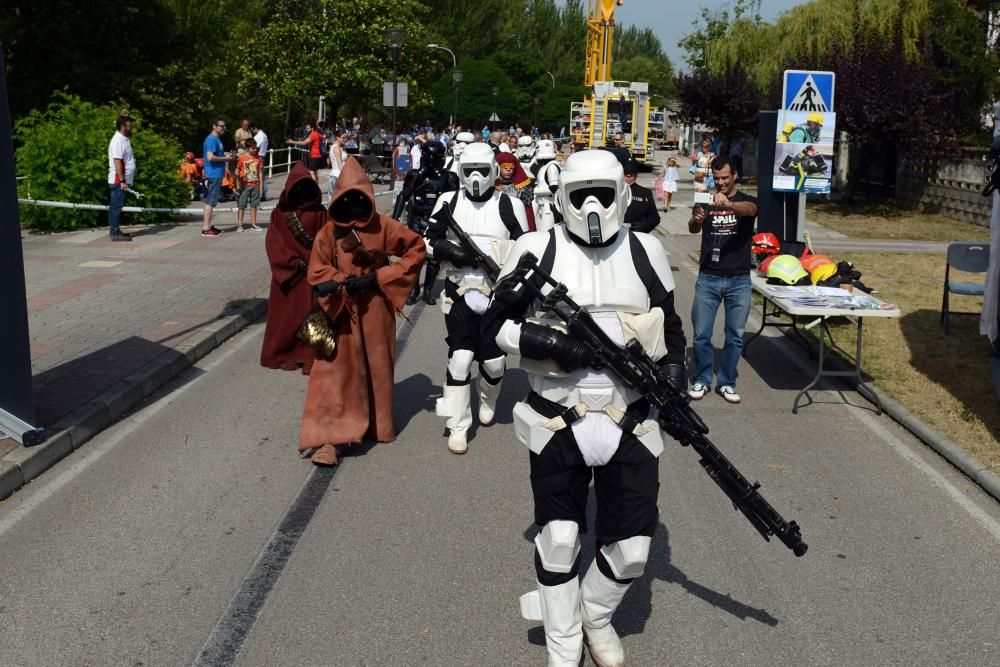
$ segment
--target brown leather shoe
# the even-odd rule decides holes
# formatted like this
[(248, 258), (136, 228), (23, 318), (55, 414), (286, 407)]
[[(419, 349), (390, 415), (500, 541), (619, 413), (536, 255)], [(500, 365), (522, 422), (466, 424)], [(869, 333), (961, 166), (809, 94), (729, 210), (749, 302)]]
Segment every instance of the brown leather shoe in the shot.
[(339, 453), (338, 448), (334, 445), (327, 443), (318, 448), (311, 457), (311, 461), (316, 465), (323, 466), (331, 466), (339, 464)]

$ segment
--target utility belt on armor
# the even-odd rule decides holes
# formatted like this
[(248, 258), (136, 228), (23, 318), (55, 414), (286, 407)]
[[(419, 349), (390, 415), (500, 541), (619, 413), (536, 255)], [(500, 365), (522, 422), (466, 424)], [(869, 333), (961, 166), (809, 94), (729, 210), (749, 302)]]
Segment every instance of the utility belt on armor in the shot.
[[(552, 431), (558, 431), (567, 428), (584, 417), (593, 409), (582, 401), (568, 408), (558, 403), (549, 400), (532, 390), (526, 398), (526, 403), (538, 414), (549, 420), (541, 426)], [(628, 405), (623, 412), (611, 403), (604, 404), (599, 411), (617, 424), (622, 431), (639, 436), (645, 435), (649, 429), (642, 424), (650, 418), (651, 407), (646, 399), (640, 399)]]

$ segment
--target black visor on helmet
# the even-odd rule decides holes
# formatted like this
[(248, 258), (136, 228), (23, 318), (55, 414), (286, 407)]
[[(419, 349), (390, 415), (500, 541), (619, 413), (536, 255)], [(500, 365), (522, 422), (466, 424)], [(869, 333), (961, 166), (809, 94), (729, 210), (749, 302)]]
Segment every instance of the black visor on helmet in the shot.
[(604, 208), (610, 207), (615, 200), (615, 190), (610, 187), (591, 187), (574, 190), (569, 193), (570, 202), (575, 209), (581, 209), (588, 196), (594, 196)]
[(477, 173), (483, 176), (488, 176), (490, 172), (490, 167), (487, 165), (477, 165), (473, 166), (463, 167), (463, 172), (466, 177), (471, 177), (472, 175)]

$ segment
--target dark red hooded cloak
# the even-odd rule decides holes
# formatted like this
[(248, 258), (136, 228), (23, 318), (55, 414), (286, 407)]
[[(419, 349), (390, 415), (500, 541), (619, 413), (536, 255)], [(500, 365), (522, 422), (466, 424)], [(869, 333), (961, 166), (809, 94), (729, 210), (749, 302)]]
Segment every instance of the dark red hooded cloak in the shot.
[(261, 366), (291, 370), (301, 367), (307, 375), (315, 358), (314, 350), (296, 338), (296, 331), (313, 305), (311, 289), (306, 277), (314, 240), (327, 221), (327, 213), (322, 204), (322, 192), (303, 164), (297, 163), (291, 171), (279, 199), (277, 208), (272, 212), (265, 240), (265, 246), (272, 273), (266, 326), (261, 353)]
[(418, 277), (426, 255), (423, 239), (397, 221), (376, 211), (373, 188), (357, 159), (347, 159), (336, 184), (331, 201), (335, 202), (349, 190), (359, 191), (370, 200), (372, 213), (368, 219), (345, 224), (330, 222), (321, 230), (314, 246), (308, 273), (308, 283), (317, 285), (330, 281), (344, 282), (349, 275), (360, 275), (366, 271), (366, 256), (377, 250), (400, 259), (377, 269), (377, 288), (351, 293), (342, 288), (318, 299), (337, 329), (337, 346), (333, 361), (316, 360), (309, 381), (300, 436), (300, 450), (305, 451), (328, 443), (336, 445), (360, 442), (365, 436), (378, 442), (392, 442), (396, 436), (392, 408), (396, 343), (395, 334), (396, 314), (401, 311)]

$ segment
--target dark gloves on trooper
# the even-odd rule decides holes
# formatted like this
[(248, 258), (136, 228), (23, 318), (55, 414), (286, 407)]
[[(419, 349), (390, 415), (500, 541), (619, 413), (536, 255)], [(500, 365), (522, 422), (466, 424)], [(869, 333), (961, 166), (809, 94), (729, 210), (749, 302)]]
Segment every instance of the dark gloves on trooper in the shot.
[(553, 359), (565, 372), (571, 372), (579, 368), (587, 366), (595, 366), (596, 360), (591, 350), (584, 343), (556, 329), (547, 326), (526, 322), (521, 325), (521, 333), (519, 346), (521, 355), (527, 358), (536, 360)]
[(432, 242), (434, 257), (443, 261), (447, 261), (457, 268), (472, 266), (475, 264), (475, 256), (470, 252), (456, 243), (447, 239), (438, 239)]
[(683, 363), (666, 363), (661, 365), (661, 368), (673, 384), (675, 389), (681, 394), (687, 396), (687, 384), (686, 369)]

